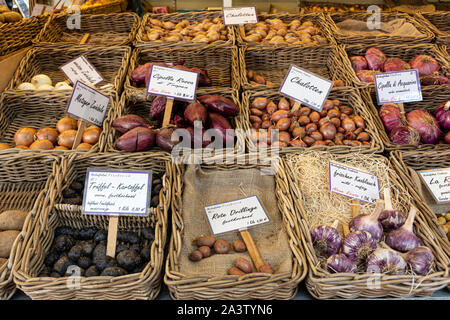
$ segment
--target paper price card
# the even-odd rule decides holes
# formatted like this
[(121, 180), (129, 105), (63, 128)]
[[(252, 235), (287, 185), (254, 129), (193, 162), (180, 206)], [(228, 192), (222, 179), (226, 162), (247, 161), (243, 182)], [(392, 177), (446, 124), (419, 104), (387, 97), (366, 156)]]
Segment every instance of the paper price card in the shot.
[(337, 162), (329, 161), (329, 175), (330, 191), (355, 199), (371, 203), (375, 203), (377, 199), (380, 199), (379, 182), (377, 176)]
[(102, 127), (103, 122), (107, 109), (110, 99), (109, 97), (81, 82), (77, 81), (73, 90), (73, 92), (68, 105), (67, 112), (77, 118), (81, 118), (86, 121), (94, 124), (100, 127)]
[(375, 74), (375, 84), (378, 106), (388, 102), (401, 103), (420, 101), (422, 100), (422, 94), (418, 72), (415, 68), (411, 70)]
[(266, 223), (270, 221), (257, 196), (250, 197), (214, 205), (206, 206), (205, 211), (213, 233), (214, 235), (241, 229), (244, 229), (261, 224)]
[(184, 70), (153, 65), (151, 71), (147, 89), (148, 94), (158, 95), (180, 100), (193, 101), (195, 98), (198, 79), (198, 73)]
[(306, 105), (311, 108), (320, 112), (322, 110), (324, 102), (328, 95), (334, 83), (307, 71), (292, 65), (287, 74), (279, 91), (282, 94)]
[(104, 80), (104, 79), (101, 75), (95, 68), (87, 59), (85, 56), (81, 55), (60, 67), (61, 71), (64, 72), (67, 77), (72, 83), (76, 83), (76, 81), (79, 81), (93, 85), (96, 85)]
[(224, 25), (236, 25), (251, 24), (255, 24), (258, 22), (256, 10), (256, 7), (224, 7), (223, 10)]
[(86, 177), (82, 211), (83, 214), (102, 215), (139, 216), (147, 216), (149, 204), (152, 175), (152, 171), (102, 169), (88, 168)]
[(418, 171), (419, 175), (434, 198), (437, 204), (450, 203), (450, 168), (442, 168), (444, 169), (428, 170)]

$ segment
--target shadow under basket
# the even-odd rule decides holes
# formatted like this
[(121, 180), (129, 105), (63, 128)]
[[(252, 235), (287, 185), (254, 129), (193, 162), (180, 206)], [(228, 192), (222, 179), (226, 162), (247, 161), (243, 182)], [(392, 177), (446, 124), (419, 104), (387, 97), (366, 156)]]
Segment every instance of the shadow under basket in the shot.
[[(70, 299), (85, 300), (148, 300), (156, 298), (161, 288), (162, 276), (162, 270), (167, 233), (168, 211), (170, 203), (172, 171), (172, 165), (164, 159), (148, 155), (144, 161), (136, 161), (137, 157), (120, 155), (99, 154), (90, 156), (65, 158), (59, 167), (57, 183), (54, 189), (50, 191), (43, 204), (40, 219), (36, 221), (34, 230), (25, 230), (25, 239), (23, 243), (23, 254), (14, 271), (15, 281), (20, 289), (33, 299), (46, 300), (66, 300)], [(44, 277), (38, 277), (44, 267), (44, 261), (50, 250), (55, 237), (55, 229), (60, 226), (68, 226), (78, 230), (87, 227), (95, 227), (101, 229), (108, 230), (109, 216), (85, 215), (81, 213), (81, 206), (77, 205), (60, 204), (62, 197), (62, 191), (66, 188), (79, 176), (84, 176), (88, 167), (124, 169), (151, 170), (156, 173), (163, 173), (162, 182), (162, 188), (159, 193), (159, 204), (155, 207), (150, 208), (148, 217), (119, 217), (118, 230), (134, 231), (140, 234), (142, 227), (150, 227), (154, 232), (154, 239), (150, 247), (150, 259), (141, 272), (114, 277), (109, 276), (79, 277), (72, 281), (78, 285), (73, 287), (66, 285), (71, 278), (66, 276), (60, 278)]]

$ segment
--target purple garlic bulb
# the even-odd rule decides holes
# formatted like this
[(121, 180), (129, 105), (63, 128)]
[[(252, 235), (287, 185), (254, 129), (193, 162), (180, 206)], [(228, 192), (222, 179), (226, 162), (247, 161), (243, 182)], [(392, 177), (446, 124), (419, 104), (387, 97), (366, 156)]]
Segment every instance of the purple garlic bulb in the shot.
[(394, 230), (399, 228), (405, 223), (406, 219), (402, 212), (398, 210), (383, 210), (380, 215), (380, 220), (385, 230)]
[(311, 232), (311, 236), (313, 245), (319, 256), (323, 256), (328, 257), (339, 252), (341, 245), (342, 240), (337, 229), (337, 221), (331, 226), (321, 226), (317, 227)]
[(355, 262), (359, 263), (366, 260), (369, 255), (377, 248), (377, 242), (368, 231), (356, 231), (348, 234), (345, 238), (342, 245), (342, 252), (350, 259)]
[(415, 274), (423, 276), (428, 274), (430, 270), (434, 260), (434, 256), (431, 250), (424, 246), (420, 246), (415, 248), (404, 254), (404, 258), (407, 263)]
[(407, 219), (403, 226), (398, 229), (392, 231), (387, 234), (385, 241), (387, 245), (393, 249), (403, 252), (406, 252), (415, 248), (421, 245), (421, 240), (414, 234), (413, 229), (413, 224), (415, 216), (417, 209), (412, 207), (409, 214)]
[(367, 258), (366, 265), (366, 271), (370, 273), (382, 273), (395, 275), (399, 275), (404, 274), (407, 266), (405, 261), (401, 255), (397, 252), (391, 249), (383, 248), (378, 248)]
[(356, 264), (344, 254), (334, 254), (327, 259), (326, 263), (328, 272), (333, 273), (357, 273), (358, 271)]
[(365, 231), (369, 232), (376, 241), (380, 240), (383, 234), (383, 229), (382, 225), (378, 220), (381, 212), (384, 205), (384, 200), (377, 200), (376, 206), (373, 212), (369, 214), (363, 214), (359, 215), (352, 219), (349, 223), (349, 228), (351, 232), (358, 231)]

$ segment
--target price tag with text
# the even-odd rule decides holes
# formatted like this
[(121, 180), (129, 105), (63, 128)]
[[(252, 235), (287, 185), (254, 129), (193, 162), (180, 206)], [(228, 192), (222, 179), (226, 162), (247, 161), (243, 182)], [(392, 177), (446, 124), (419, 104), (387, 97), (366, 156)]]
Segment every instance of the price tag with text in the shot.
[(85, 56), (81, 55), (60, 67), (61, 70), (67, 77), (72, 83), (76, 83), (76, 81), (81, 81), (92, 85), (96, 85), (104, 80), (104, 79), (101, 75), (95, 68), (87, 59)]
[(198, 80), (198, 73), (195, 72), (153, 65), (151, 71), (147, 89), (148, 94), (158, 95), (181, 100), (192, 101), (195, 99)]
[(366, 202), (374, 203), (380, 198), (379, 183), (377, 176), (361, 170), (333, 161), (329, 161), (329, 175), (330, 191), (355, 199), (357, 199)]
[(86, 121), (94, 124), (100, 127), (102, 127), (103, 122), (110, 99), (109, 97), (81, 82), (77, 81), (74, 87), (66, 112), (77, 118), (81, 118)]
[(224, 25), (236, 25), (251, 24), (255, 24), (258, 22), (256, 10), (256, 7), (224, 7), (223, 10)]
[(380, 105), (390, 102), (397, 103), (404, 103), (409, 102), (422, 101), (422, 95), (418, 71), (415, 69), (410, 70), (375, 74), (375, 86), (378, 103)]
[(148, 211), (151, 187), (152, 171), (103, 169), (95, 168), (88, 168), (86, 176), (82, 212), (83, 214), (102, 215), (139, 216), (148, 216)]
[(287, 74), (279, 91), (282, 94), (295, 100), (300, 102), (313, 109), (320, 112), (327, 97), (334, 83), (319, 76), (292, 65)]
[(261, 224), (266, 223), (270, 221), (257, 196), (250, 197), (218, 204), (207, 206), (205, 207), (205, 211), (213, 233), (214, 235), (236, 230), (244, 229)]
[(419, 175), (432, 195), (435, 200), (438, 204), (450, 203), (450, 168), (441, 168), (443, 169), (430, 170), (426, 170), (418, 171)]

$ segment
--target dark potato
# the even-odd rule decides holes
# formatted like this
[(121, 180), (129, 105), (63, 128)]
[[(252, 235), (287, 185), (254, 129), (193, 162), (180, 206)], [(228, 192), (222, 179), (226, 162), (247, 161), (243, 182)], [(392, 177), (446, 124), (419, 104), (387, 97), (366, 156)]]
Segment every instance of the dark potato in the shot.
[(57, 237), (55, 241), (55, 247), (56, 251), (61, 252), (67, 251), (68, 250), (74, 245), (74, 241), (72, 237), (65, 235), (61, 235)]
[(56, 237), (60, 235), (66, 235), (71, 237), (75, 239), (76, 239), (78, 235), (77, 236), (77, 231), (73, 229), (70, 227), (64, 226), (60, 226), (62, 227), (57, 227), (55, 230), (55, 235)]
[(55, 251), (51, 251), (47, 256), (44, 261), (44, 264), (48, 267), (52, 267), (54, 264), (59, 258), (59, 253)]
[(66, 271), (68, 266), (72, 264), (74, 264), (69, 260), (68, 256), (62, 256), (62, 257), (58, 259), (55, 263), (52, 269), (61, 275), (65, 274)]
[(68, 258), (73, 261), (76, 261), (81, 257), (82, 247), (80, 244), (77, 244), (70, 249), (68, 253)]
[(121, 252), (125, 250), (128, 250), (129, 248), (128, 244), (123, 243), (119, 243), (116, 247), (116, 255), (117, 255)]
[(110, 257), (105, 255), (105, 256), (94, 259), (94, 263), (99, 271), (102, 271), (107, 268), (117, 266), (117, 262), (116, 259)]
[(104, 241), (106, 242), (107, 240), (107, 231), (105, 230), (99, 230), (94, 236), (94, 240), (97, 244)]
[(98, 276), (99, 274), (99, 272), (95, 265), (93, 265), (89, 267), (85, 272), (85, 276), (87, 277)]
[(92, 261), (89, 257), (85, 257), (83, 256), (79, 258), (77, 262), (78, 266), (86, 270), (86, 269), (90, 267), (92, 263)]
[(144, 246), (141, 251), (140, 254), (144, 262), (146, 262), (150, 261), (150, 247), (148, 246)]
[(84, 276), (85, 270), (74, 264), (73, 264), (69, 266), (68, 267), (66, 271), (65, 276)]
[(103, 276), (120, 276), (128, 274), (127, 271), (122, 268), (118, 267), (107, 267), (109, 268), (105, 268), (100, 275)]
[(97, 232), (98, 230), (97, 228), (93, 227), (87, 227), (89, 228), (84, 228), (79, 231), (79, 240), (92, 240)]
[(123, 251), (117, 255), (117, 259), (118, 265), (128, 271), (131, 271), (136, 268), (140, 266), (142, 262), (142, 260), (140, 256), (136, 251), (132, 250), (125, 250)]
[(117, 235), (117, 240), (121, 242), (124, 242), (134, 244), (139, 242), (140, 241), (139, 237), (136, 232), (130, 231), (119, 231)]
[(82, 248), (82, 252), (81, 253), (82, 255), (87, 257), (91, 257), (94, 250), (96, 246), (94, 242), (92, 241), (81, 241), (80, 244)]
[(150, 241), (154, 241), (154, 232), (151, 228), (147, 227), (143, 228), (142, 227), (141, 233), (143, 238)]

